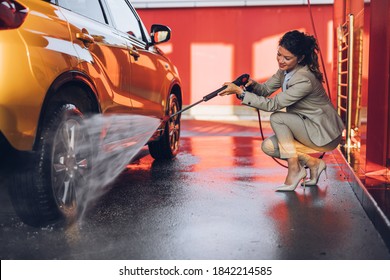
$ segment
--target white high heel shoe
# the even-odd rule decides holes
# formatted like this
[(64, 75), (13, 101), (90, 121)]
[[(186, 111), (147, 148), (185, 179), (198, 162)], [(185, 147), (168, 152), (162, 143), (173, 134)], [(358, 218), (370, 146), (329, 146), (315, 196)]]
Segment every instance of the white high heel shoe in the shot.
[[(326, 169), (327, 167), (325, 163), (321, 158), (320, 161), (317, 167), (316, 166), (317, 171), (316, 174), (314, 174), (313, 178), (311, 178), (305, 181), (305, 185), (312, 186), (318, 185), (317, 184), (318, 182), (321, 174), (324, 170), (327, 179), (327, 174)], [(313, 173), (315, 172), (310, 172)]]
[[(305, 168), (301, 168), (300, 172), (294, 180), (292, 184), (290, 185), (282, 184), (284, 185), (280, 186), (275, 190), (278, 192), (290, 191), (294, 191), (299, 183), (306, 178), (306, 172)], [(303, 181), (303, 184), (305, 188), (305, 181)]]

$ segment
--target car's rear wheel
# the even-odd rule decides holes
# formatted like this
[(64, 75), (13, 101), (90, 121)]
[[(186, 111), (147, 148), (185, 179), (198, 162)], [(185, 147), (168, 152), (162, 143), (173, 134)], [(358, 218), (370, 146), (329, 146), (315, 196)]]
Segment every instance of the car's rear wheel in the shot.
[(17, 213), (25, 223), (34, 226), (38, 226), (50, 224), (66, 217), (75, 217), (77, 214), (77, 190), (87, 185), (87, 175), (90, 168), (90, 156), (93, 152), (88, 148), (84, 148), (90, 146), (88, 134), (85, 130), (81, 128), (83, 119), (83, 113), (76, 105), (70, 104), (58, 105), (47, 117), (42, 130), (41, 136), (39, 140), (38, 149), (28, 162), (30, 167), (29, 170), (19, 170), (15, 175), (14, 179), (15, 183), (11, 190), (11, 195), (15, 209)]
[[(180, 113), (168, 120), (165, 126), (163, 134), (159, 140), (149, 143), (149, 151), (151, 155), (154, 159), (159, 160), (171, 159), (175, 158), (179, 151), (180, 137)], [(180, 104), (176, 95), (171, 93), (169, 100), (169, 104), (168, 111), (169, 116), (175, 113), (180, 110)]]

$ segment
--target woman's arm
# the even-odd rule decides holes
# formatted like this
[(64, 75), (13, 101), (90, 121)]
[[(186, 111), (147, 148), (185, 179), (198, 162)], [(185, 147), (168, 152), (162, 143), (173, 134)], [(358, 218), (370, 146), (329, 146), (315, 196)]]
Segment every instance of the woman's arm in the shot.
[[(270, 95), (274, 92), (281, 87), (283, 71), (279, 70), (271, 77), (271, 78), (264, 83), (259, 83), (250, 78), (249, 82), (246, 85), (247, 87), (252, 86), (253, 88), (252, 92), (257, 95), (260, 96), (264, 96), (266, 97)], [(221, 92), (218, 94), (222, 96), (233, 94), (239, 95), (243, 92), (242, 88), (237, 86), (232, 83), (228, 82), (223, 84), (225, 85), (223, 86), (227, 86), (227, 88)]]
[(264, 111), (273, 112), (290, 106), (294, 104), (299, 101), (307, 95), (311, 93), (313, 89), (310, 79), (301, 75), (293, 77), (296, 79), (290, 81), (290, 87), (286, 91), (279, 93), (271, 98), (264, 96), (257, 95), (254, 93), (247, 92), (242, 100), (242, 104), (250, 106)]
[(253, 86), (253, 90), (252, 92), (259, 96), (261, 96), (268, 97), (282, 86), (283, 72), (284, 71), (278, 70), (273, 76), (264, 83), (257, 83), (256, 81), (252, 80), (250, 81), (253, 81), (252, 86)]

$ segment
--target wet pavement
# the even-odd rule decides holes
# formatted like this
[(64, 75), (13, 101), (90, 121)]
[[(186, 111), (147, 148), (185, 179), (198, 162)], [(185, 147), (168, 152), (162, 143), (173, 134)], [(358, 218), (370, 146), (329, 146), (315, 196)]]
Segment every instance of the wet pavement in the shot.
[[(23, 224), (14, 213), (5, 189), (8, 182), (6, 174), (0, 176), (0, 259), (130, 259), (155, 260), (234, 259), (238, 260), (261, 259), (277, 260), (298, 259), (308, 260), (329, 259), (333, 260), (390, 259), (390, 253), (383, 240), (366, 214), (351, 187), (338, 152), (327, 153), (324, 159), (328, 166), (328, 178), (322, 176), (317, 187), (298, 188), (293, 193), (275, 193), (275, 188), (283, 182), (286, 170), (264, 154), (260, 148), (261, 140), (256, 122), (227, 123), (204, 121), (184, 120), (182, 128), (181, 152), (175, 161), (161, 163), (153, 161), (146, 149), (142, 150), (137, 160), (129, 165), (103, 197), (89, 210), (80, 222), (67, 226), (51, 226), (43, 228), (34, 228)], [(270, 128), (264, 127), (266, 136), (270, 134)]]

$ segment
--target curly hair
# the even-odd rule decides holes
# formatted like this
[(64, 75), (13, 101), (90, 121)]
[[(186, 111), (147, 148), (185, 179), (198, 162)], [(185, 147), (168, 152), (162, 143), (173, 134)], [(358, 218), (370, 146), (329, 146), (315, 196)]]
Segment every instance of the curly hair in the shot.
[(307, 65), (316, 78), (322, 82), (324, 81), (322, 72), (319, 70), (318, 55), (319, 49), (317, 41), (314, 36), (308, 35), (304, 33), (297, 30), (293, 30), (286, 33), (282, 37), (279, 42), (279, 46), (280, 46), (286, 49), (297, 57), (300, 65)]

